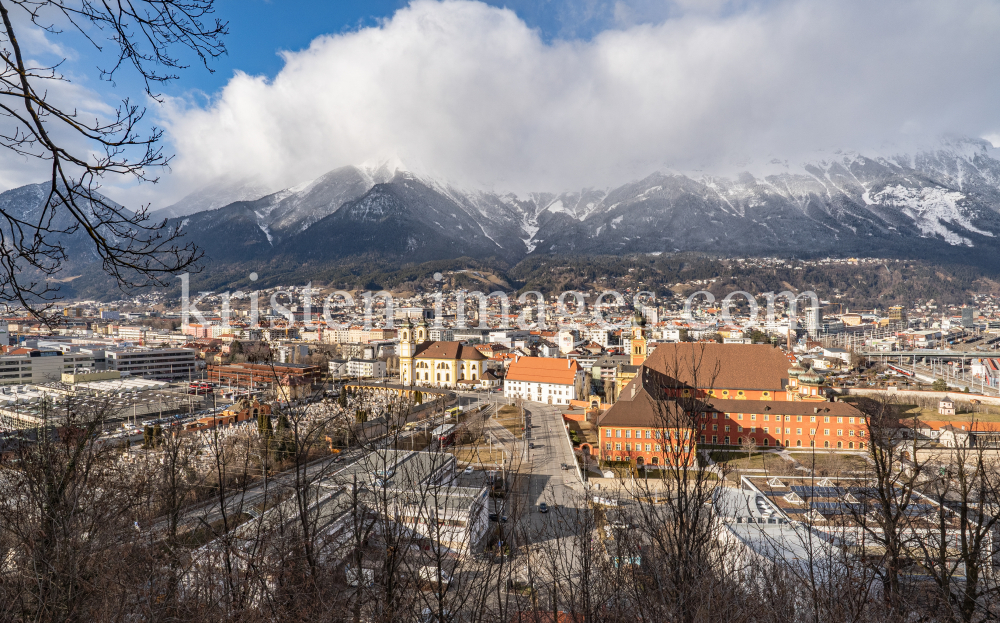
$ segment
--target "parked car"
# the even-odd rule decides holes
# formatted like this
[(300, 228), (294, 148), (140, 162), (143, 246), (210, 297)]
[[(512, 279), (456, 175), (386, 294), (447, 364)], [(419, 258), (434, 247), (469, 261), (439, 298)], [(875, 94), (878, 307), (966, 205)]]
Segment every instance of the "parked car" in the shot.
[(471, 474), (473, 473), (474, 469), (471, 465), (467, 467), (466, 467), (464, 471), (464, 472), (466, 475)]
[(549, 510), (549, 506), (545, 503), (543, 502), (539, 504), (538, 509), (540, 513), (547, 513)]

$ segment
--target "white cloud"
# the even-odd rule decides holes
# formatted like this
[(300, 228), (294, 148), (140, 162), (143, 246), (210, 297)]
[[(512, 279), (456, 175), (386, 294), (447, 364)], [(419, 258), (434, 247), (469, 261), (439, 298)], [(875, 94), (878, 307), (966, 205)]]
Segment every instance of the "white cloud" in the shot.
[(512, 12), (473, 2), (419, 0), (376, 27), (316, 39), (307, 50), (285, 53), (285, 68), (272, 80), (238, 73), (207, 106), (172, 99), (163, 112), (176, 158), (170, 184), (179, 195), (218, 176), (249, 176), (289, 185), (342, 165), (398, 158), (413, 170), (470, 185), (484, 185), (521, 191), (608, 185), (664, 168), (722, 170), (752, 157), (792, 159), (819, 149), (858, 149), (952, 133), (980, 136), (998, 132), (997, 102), (1000, 96), (1000, 6), (990, 0), (887, 2), (787, 0), (728, 11), (685, 11), (659, 24), (639, 24), (603, 32), (589, 41), (545, 41)]

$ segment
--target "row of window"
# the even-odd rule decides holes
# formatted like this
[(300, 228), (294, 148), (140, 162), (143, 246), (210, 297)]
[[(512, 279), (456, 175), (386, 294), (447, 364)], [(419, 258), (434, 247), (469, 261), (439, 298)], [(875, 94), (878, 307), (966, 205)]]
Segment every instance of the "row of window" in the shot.
[[(635, 439), (643, 438), (643, 432), (645, 435), (645, 439), (661, 439), (661, 432), (648, 430), (635, 430)], [(632, 429), (624, 429), (624, 438), (633, 438)], [(614, 437), (621, 438), (623, 435), (623, 429), (614, 429)], [(608, 438), (612, 437), (612, 429), (609, 428), (605, 430), (605, 436)], [(667, 438), (671, 438), (671, 431), (664, 431), (663, 433)], [(675, 437), (679, 437), (680, 431), (672, 431)], [(685, 433), (685, 438), (689, 438), (689, 431)]]
[[(818, 429), (814, 428), (809, 428), (809, 435), (816, 435)], [(781, 427), (774, 427), (774, 434), (781, 435)], [(856, 432), (854, 429), (848, 429), (848, 436), (855, 436)], [(796, 428), (795, 430), (797, 435), (803, 435), (803, 428)], [(712, 424), (712, 431), (719, 431), (719, 424)], [(844, 429), (837, 429), (837, 436), (844, 436)], [(766, 426), (761, 428), (764, 433), (770, 433), (770, 427)], [(757, 427), (749, 427), (749, 433), (757, 433)], [(859, 430), (856, 435), (863, 437), (865, 436), (865, 430)], [(823, 429), (823, 435), (829, 436), (831, 429)], [(744, 432), (744, 427), (736, 425), (737, 432)], [(730, 425), (724, 425), (724, 432), (730, 432)], [(786, 435), (791, 435), (791, 428), (784, 429)], [(701, 430), (706, 430), (706, 423), (701, 423)]]
[[(853, 424), (865, 424), (865, 417), (847, 417), (848, 423)], [(844, 423), (845, 417), (839, 415), (836, 419), (836, 423)], [(818, 416), (809, 416), (809, 423), (816, 423)], [(831, 423), (831, 416), (822, 416), (824, 423)], [(719, 419), (719, 412), (712, 412), (711, 419)], [(744, 420), (744, 413), (737, 414), (736, 420), (740, 421)], [(757, 420), (757, 414), (748, 414), (751, 421)], [(792, 422), (792, 416), (786, 415), (783, 420), (787, 422)], [(762, 414), (763, 421), (769, 421), (769, 414)], [(796, 416), (796, 422), (803, 422), (803, 416), (800, 415)], [(782, 417), (781, 415), (775, 415), (775, 421), (780, 422)], [(700, 419), (708, 419), (708, 413), (703, 413)], [(732, 419), (729, 413), (722, 419)]]
[[(791, 447), (792, 443), (791, 440), (786, 440), (783, 444), (781, 440), (777, 440), (774, 445), (778, 446)], [(829, 449), (833, 447), (831, 441), (826, 440), (822, 443), (824, 448)], [(723, 445), (734, 445), (731, 442), (731, 436), (724, 437)], [(765, 446), (769, 446), (769, 439), (766, 437), (760, 440), (760, 445)], [(855, 449), (856, 446), (854, 440), (847, 442), (847, 449)], [(836, 441), (836, 449), (844, 449), (844, 441)], [(800, 438), (795, 441), (795, 447), (804, 447), (803, 441)], [(861, 441), (856, 444), (858, 449), (865, 449), (865, 442)], [(743, 437), (738, 437), (735, 445), (741, 446), (743, 443)], [(718, 436), (713, 435), (711, 443), (718, 445)], [(816, 440), (809, 440), (808, 447), (816, 447)], [(700, 439), (701, 443), (706, 443), (706, 436), (702, 435)]]
[[(644, 451), (643, 444), (635, 443), (635, 452), (663, 452), (661, 444), (644, 444)], [(667, 445), (667, 451), (679, 452), (682, 446), (678, 444)], [(624, 443), (624, 451), (632, 451), (633, 447), (631, 443)], [(622, 443), (614, 443), (614, 450), (618, 451), (622, 451)], [(605, 450), (612, 450), (612, 444), (607, 441), (605, 445)], [(684, 451), (690, 451), (690, 444), (683, 444)]]

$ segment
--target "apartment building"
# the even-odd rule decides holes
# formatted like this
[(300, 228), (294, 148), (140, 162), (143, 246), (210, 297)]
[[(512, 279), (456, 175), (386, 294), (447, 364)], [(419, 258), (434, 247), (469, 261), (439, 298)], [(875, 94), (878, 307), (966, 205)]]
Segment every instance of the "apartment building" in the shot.
[(196, 353), (193, 349), (175, 348), (164, 348), (160, 349), (146, 348), (130, 348), (119, 350), (105, 350), (106, 369), (119, 371), (123, 376), (127, 375), (148, 378), (161, 379), (187, 378), (196, 371)]
[(57, 350), (46, 350), (19, 348), (6, 355), (0, 357), (0, 385), (28, 384), (60, 381), (63, 373), (71, 373), (75, 371), (90, 371), (93, 367), (93, 358), (89, 354), (76, 352), (64, 353)]

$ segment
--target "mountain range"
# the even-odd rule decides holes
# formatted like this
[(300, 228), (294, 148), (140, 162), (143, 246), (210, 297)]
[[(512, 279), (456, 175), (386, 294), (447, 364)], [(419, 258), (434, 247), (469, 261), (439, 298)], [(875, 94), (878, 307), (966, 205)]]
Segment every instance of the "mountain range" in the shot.
[[(1000, 267), (1000, 159), (987, 141), (958, 138), (929, 149), (898, 155), (839, 153), (799, 165), (773, 160), (757, 170), (726, 176), (659, 172), (614, 188), (525, 194), (465, 189), (394, 167), (341, 167), (307, 183), (270, 193), (252, 181), (215, 183), (152, 215), (182, 229), (203, 250), (210, 265), (275, 261), (314, 266), (370, 256), (398, 264), (464, 257), (499, 260), (512, 265), (532, 255), (611, 255), (697, 251), (726, 255), (907, 257)], [(36, 195), (28, 186), (0, 194), (1, 204), (23, 203), (26, 211)]]

